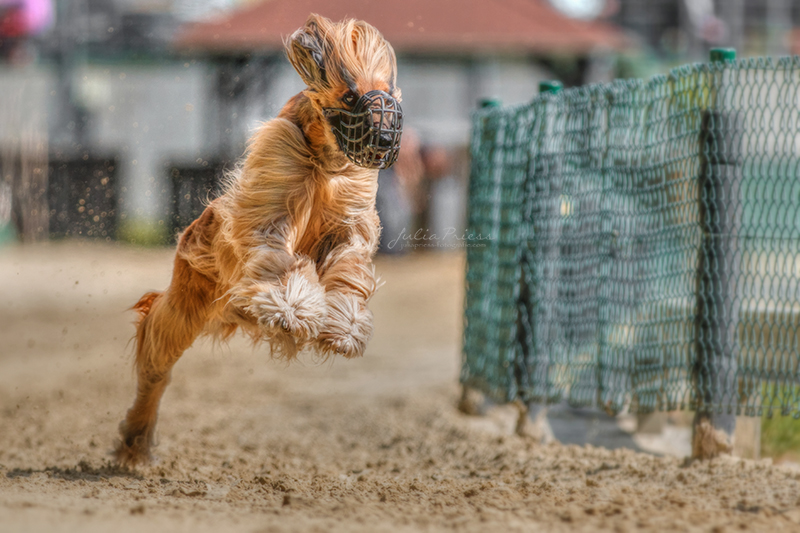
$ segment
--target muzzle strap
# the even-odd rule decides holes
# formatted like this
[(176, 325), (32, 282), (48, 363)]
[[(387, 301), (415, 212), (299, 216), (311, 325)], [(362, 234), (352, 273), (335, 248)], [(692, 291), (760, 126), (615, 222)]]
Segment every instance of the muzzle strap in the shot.
[(352, 162), (364, 168), (383, 169), (390, 167), (397, 159), (399, 153), (403, 119), (402, 110), (398, 101), (385, 91), (373, 90), (361, 96), (351, 111), (338, 108), (326, 108), (324, 111), (341, 150)]

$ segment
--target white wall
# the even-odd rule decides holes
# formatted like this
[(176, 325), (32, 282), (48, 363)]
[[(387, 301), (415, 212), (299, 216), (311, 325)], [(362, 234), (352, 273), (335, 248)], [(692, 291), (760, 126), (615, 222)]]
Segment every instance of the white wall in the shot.
[(23, 132), (33, 133), (46, 136), (47, 130), (48, 111), (53, 100), (52, 92), (55, 87), (55, 77), (50, 70), (42, 68), (13, 68), (5, 66), (0, 66), (0, 149), (18, 146)]
[[(400, 59), (398, 66), (398, 86), (402, 89), (405, 125), (417, 130), (425, 142), (434, 142), (448, 146), (465, 146), (469, 141), (470, 116), (480, 97), (499, 97), (504, 104), (522, 103), (531, 99), (537, 94), (539, 81), (548, 79), (548, 73), (542, 69), (522, 60), (509, 59), (505, 60), (487, 59), (472, 63), (435, 60), (417, 61)], [(267, 114), (263, 117), (250, 117), (251, 128), (261, 120), (275, 116), (289, 98), (304, 89), (304, 85), (287, 61), (278, 71), (277, 77), (267, 99)]]
[[(163, 221), (168, 211), (168, 185), (164, 163), (168, 161), (190, 161), (215, 155), (214, 146), (216, 135), (208, 129), (216, 127), (215, 70), (201, 61), (172, 61), (165, 63), (141, 64), (93, 64), (80, 67), (72, 74), (77, 100), (91, 113), (88, 132), (91, 154), (106, 153), (119, 156), (120, 215)], [(407, 127), (416, 129), (425, 142), (461, 148), (468, 143), (470, 126), (469, 118), (479, 97), (500, 97), (504, 103), (518, 103), (533, 98), (540, 80), (547, 78), (547, 73), (525, 61), (486, 59), (472, 62), (414, 61), (400, 59), (398, 84), (401, 88)], [(53, 70), (45, 65), (22, 69), (0, 68), (0, 147), (18, 141), (23, 131), (44, 131), (56, 100), (57, 80)], [(231, 134), (235, 145), (244, 148), (244, 139), (263, 121), (275, 116), (289, 98), (305, 87), (288, 62), (278, 68), (267, 95), (251, 95), (243, 116), (237, 118), (239, 131)]]
[(76, 91), (82, 104), (90, 111), (92, 121), (89, 128), (89, 137), (94, 150), (101, 153), (115, 153), (121, 158), (118, 177), (122, 186), (121, 193), (122, 212), (126, 217), (163, 218), (168, 211), (168, 185), (164, 164), (169, 161), (192, 160), (209, 154), (205, 133), (206, 109), (211, 105), (208, 85), (212, 80), (208, 69), (204, 64), (176, 63), (147, 66), (117, 65), (88, 65), (75, 72)]

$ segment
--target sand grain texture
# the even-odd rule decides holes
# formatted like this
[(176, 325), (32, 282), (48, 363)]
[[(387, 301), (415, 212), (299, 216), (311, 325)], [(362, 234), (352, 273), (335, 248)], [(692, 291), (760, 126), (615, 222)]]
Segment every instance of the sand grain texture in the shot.
[(156, 464), (133, 471), (121, 470), (107, 463), (117, 426), (132, 398), (134, 384), (130, 364), (131, 313), (124, 312), (145, 290), (162, 288), (168, 281), (172, 251), (70, 243), (0, 250), (0, 531), (115, 531), (243, 531), (257, 533), (295, 531), (444, 531), (800, 531), (800, 473), (787, 468), (731, 459), (694, 463), (627, 451), (553, 444), (545, 446), (511, 435), (508, 421), (467, 417), (456, 412), (463, 273), (463, 255), (432, 255), (380, 260), (377, 267), (386, 284), (372, 302), (377, 331), (364, 359), (317, 364), (311, 359), (289, 366), (270, 361), (265, 348), (252, 349), (242, 338), (219, 348), (201, 340), (180, 360), (162, 404)]

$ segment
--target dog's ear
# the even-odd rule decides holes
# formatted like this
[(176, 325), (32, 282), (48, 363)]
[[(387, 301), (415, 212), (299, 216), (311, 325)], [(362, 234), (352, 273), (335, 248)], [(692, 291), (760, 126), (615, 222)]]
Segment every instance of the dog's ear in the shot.
[(293, 33), (285, 44), (287, 56), (290, 62), (306, 84), (313, 89), (319, 89), (327, 87), (328, 83), (326, 71), (326, 51), (327, 45), (325, 33), (326, 23), (331, 24), (325, 18), (312, 14), (304, 26)]

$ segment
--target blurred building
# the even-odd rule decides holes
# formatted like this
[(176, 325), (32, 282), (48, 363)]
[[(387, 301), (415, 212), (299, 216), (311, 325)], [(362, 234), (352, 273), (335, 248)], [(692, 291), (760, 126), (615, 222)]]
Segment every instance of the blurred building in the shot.
[[(585, 59), (599, 52), (620, 49), (624, 38), (615, 28), (599, 22), (587, 22), (569, 19), (543, 0), (408, 0), (391, 5), (361, 0), (273, 0), (259, 3), (215, 20), (188, 25), (178, 36), (175, 47), (187, 54), (239, 66), (234, 76), (229, 70), (222, 73), (225, 78), (238, 78), (240, 87), (223, 94), (223, 98), (265, 102), (263, 110), (253, 105), (244, 106), (253, 121), (275, 114), (285, 101), (304, 87), (284, 58), (282, 40), (303, 24), (309, 13), (316, 12), (335, 20), (351, 17), (365, 20), (376, 26), (392, 44), (398, 55), (399, 84), (403, 89), (404, 106), (409, 122), (422, 136), (444, 144), (463, 146), (467, 141), (469, 112), (480, 97), (495, 96), (510, 104), (526, 101), (535, 94), (538, 80), (551, 76), (543, 60), (555, 56)], [(263, 97), (264, 86), (260, 82), (266, 69), (270, 69), (266, 101)], [(239, 109), (233, 101), (225, 103)], [(245, 132), (235, 132), (240, 138)]]
[[(407, 124), (419, 132), (423, 145), (433, 144), (463, 155), (469, 133), (469, 115), (480, 97), (499, 97), (505, 104), (530, 100), (540, 80), (556, 77), (571, 85), (606, 80), (615, 74), (614, 55), (620, 49), (646, 48), (673, 62), (705, 58), (709, 46), (734, 45), (745, 55), (800, 53), (800, 15), (800, 2), (789, 0), (408, 0), (391, 4), (351, 0), (0, 0), (0, 227), (10, 217), (29, 234), (112, 236), (163, 235), (187, 223), (213, 188), (223, 167), (242, 155), (247, 137), (260, 121), (270, 118), (303, 86), (282, 55), (282, 41), (314, 11), (334, 19), (361, 17), (380, 28), (397, 49)], [(456, 159), (454, 175), (464, 175)]]
[(616, 28), (603, 22), (574, 19), (547, 0), (407, 0), (393, 4), (356, 0), (206, 0), (74, 0), (51, 2), (54, 23), (47, 32), (19, 40), (21, 59), (0, 64), (0, 158), (6, 182), (30, 159), (26, 146), (36, 145), (36, 159), (46, 161), (50, 181), (40, 195), (50, 196), (49, 220), (36, 224), (59, 228), (57, 234), (103, 236), (163, 234), (187, 223), (210, 191), (223, 166), (242, 156), (247, 138), (258, 123), (275, 115), (284, 102), (304, 87), (283, 56), (282, 39), (303, 24), (311, 11), (336, 19), (359, 17), (376, 25), (396, 48), (408, 127), (416, 128), (424, 142), (464, 151), (468, 140), (470, 114), (480, 97), (498, 97), (508, 104), (526, 101), (536, 93), (539, 81), (556, 75), (574, 83), (610, 78), (608, 55), (624, 46), (625, 38)]
[[(708, 47), (725, 46), (736, 48), (742, 56), (761, 55), (784, 55), (798, 52), (793, 46), (790, 36), (793, 27), (800, 27), (800, 2), (793, 0), (599, 0), (606, 4), (609, 14), (617, 24), (633, 31), (643, 44), (659, 54), (683, 61), (687, 59), (706, 60)], [(583, 0), (573, 0), (579, 3)]]
[[(218, 65), (217, 145), (223, 157), (240, 154), (245, 141), (258, 122), (277, 113), (282, 105), (305, 86), (283, 56), (283, 39), (303, 24), (311, 11), (338, 20), (350, 17), (366, 20), (379, 28), (397, 52), (399, 78), (407, 127), (417, 132), (422, 146), (434, 145), (455, 154), (451, 175), (433, 184), (419, 182), (418, 177), (400, 177), (403, 183), (415, 182), (404, 199), (398, 189), (391, 198), (378, 198), (387, 217), (387, 201), (397, 212), (402, 204), (409, 203), (411, 213), (396, 213), (401, 220), (416, 219), (411, 225), (441, 234), (443, 228), (463, 229), (465, 186), (465, 156), (470, 128), (469, 117), (480, 98), (495, 97), (506, 103), (521, 103), (535, 96), (539, 81), (554, 77), (552, 64), (560, 61), (573, 67), (576, 81), (586, 81), (591, 76), (611, 76), (608, 70), (593, 68), (624, 45), (625, 37), (611, 25), (571, 19), (544, 0), (436, 1), (410, 0), (390, 6), (362, 0), (276, 0), (255, 4), (216, 19), (189, 25), (177, 36), (176, 48), (196, 58), (203, 58)], [(405, 222), (394, 229), (385, 218), (385, 235), (393, 235), (405, 227)], [(390, 190), (390, 175), (384, 176), (381, 193)], [(400, 166), (388, 174), (402, 172)]]

